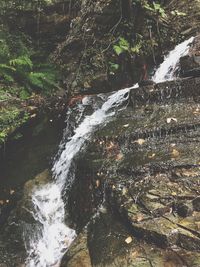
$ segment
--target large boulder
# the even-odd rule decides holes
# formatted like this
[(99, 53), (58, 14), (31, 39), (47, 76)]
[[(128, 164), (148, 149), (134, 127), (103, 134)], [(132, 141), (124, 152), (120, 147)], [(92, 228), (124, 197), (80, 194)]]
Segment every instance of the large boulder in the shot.
[(180, 73), (182, 77), (199, 77), (200, 75), (200, 35), (198, 35), (198, 36), (194, 38), (194, 40), (191, 45), (189, 51), (188, 55), (185, 56), (180, 58)]

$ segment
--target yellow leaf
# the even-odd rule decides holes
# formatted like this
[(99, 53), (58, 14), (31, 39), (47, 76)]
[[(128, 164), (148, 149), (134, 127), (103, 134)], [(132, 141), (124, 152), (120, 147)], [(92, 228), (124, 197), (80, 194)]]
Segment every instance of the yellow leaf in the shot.
[(154, 153), (150, 155), (147, 157), (151, 159), (153, 158), (157, 155)]
[(126, 194), (128, 191), (126, 187), (123, 187), (122, 191), (122, 195), (126, 195)]
[(96, 180), (96, 187), (98, 188), (100, 185), (100, 180)]
[(140, 145), (143, 145), (146, 141), (143, 139), (139, 139), (133, 142), (136, 143)]
[(177, 119), (172, 117), (173, 118), (167, 118), (167, 122), (168, 124), (172, 122), (177, 122)]
[(127, 244), (130, 244), (133, 240), (131, 236), (130, 236), (126, 238), (125, 241)]
[(179, 151), (175, 149), (173, 149), (172, 152), (172, 156), (175, 158), (179, 157), (180, 155)]

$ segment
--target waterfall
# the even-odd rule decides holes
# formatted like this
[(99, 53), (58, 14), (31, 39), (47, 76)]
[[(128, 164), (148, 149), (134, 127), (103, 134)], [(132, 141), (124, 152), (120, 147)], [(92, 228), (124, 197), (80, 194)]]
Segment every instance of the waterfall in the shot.
[(192, 37), (187, 40), (181, 43), (175, 47), (175, 49), (170, 52), (164, 59), (163, 63), (160, 65), (152, 79), (153, 79), (153, 81), (157, 83), (166, 81), (174, 79), (175, 73), (179, 66), (178, 65), (180, 58), (188, 54), (189, 49), (189, 45), (191, 44), (194, 39), (194, 37)]
[[(101, 107), (96, 109), (90, 116), (85, 116), (74, 130), (74, 134), (66, 141), (65, 135), (63, 138), (62, 151), (58, 158), (54, 163), (52, 170), (54, 181), (50, 182), (46, 185), (35, 191), (32, 196), (32, 201), (34, 208), (32, 212), (35, 220), (38, 223), (35, 230), (25, 235), (25, 242), (27, 249), (28, 256), (26, 262), (26, 266), (31, 267), (58, 267), (64, 253), (65, 253), (76, 236), (75, 230), (69, 228), (65, 223), (65, 205), (62, 196), (64, 188), (69, 187), (73, 183), (73, 179), (70, 173), (70, 168), (75, 157), (83, 147), (86, 141), (90, 139), (95, 130), (109, 119), (113, 117), (118, 111), (124, 107), (129, 97), (129, 91), (136, 86), (115, 92), (109, 96), (104, 96), (105, 100)], [(175, 70), (180, 57), (187, 53), (189, 44), (193, 40), (191, 38), (176, 47), (165, 59), (165, 60), (158, 69), (153, 79), (156, 82), (172, 79)], [(84, 104), (88, 97), (84, 98), (80, 107), (80, 113), (82, 112)]]

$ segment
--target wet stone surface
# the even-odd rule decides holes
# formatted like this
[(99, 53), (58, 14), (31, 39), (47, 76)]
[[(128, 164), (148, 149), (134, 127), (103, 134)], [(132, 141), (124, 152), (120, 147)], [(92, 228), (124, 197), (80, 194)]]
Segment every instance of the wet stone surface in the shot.
[[(196, 80), (189, 80), (184, 80), (157, 85), (159, 89), (149, 88), (140, 88), (131, 92), (132, 100), (124, 111), (118, 114), (116, 120), (109, 122), (103, 128), (98, 130), (81, 157), (81, 169), (84, 177), (78, 182), (84, 184), (89, 181), (89, 190), (86, 195), (94, 199), (98, 191), (103, 195), (99, 200), (99, 204), (89, 208), (91, 216), (95, 214), (89, 221), (87, 232), (87, 243), (92, 266), (152, 266), (157, 267), (180, 266), (200, 267), (200, 200), (199, 196), (200, 190), (200, 151), (199, 147), (200, 137), (199, 131), (200, 123), (200, 111), (198, 85), (194, 85)], [(178, 86), (180, 92), (176, 99), (163, 93), (161, 100), (161, 90), (165, 91)], [(137, 106), (133, 101), (134, 96), (138, 96)], [(84, 201), (84, 196), (81, 203), (75, 203), (79, 209)], [(148, 92), (149, 97), (143, 98), (144, 92)], [(196, 89), (195, 98), (191, 94)], [(67, 266), (66, 257), (63, 266)], [(84, 195), (81, 191), (75, 193)]]

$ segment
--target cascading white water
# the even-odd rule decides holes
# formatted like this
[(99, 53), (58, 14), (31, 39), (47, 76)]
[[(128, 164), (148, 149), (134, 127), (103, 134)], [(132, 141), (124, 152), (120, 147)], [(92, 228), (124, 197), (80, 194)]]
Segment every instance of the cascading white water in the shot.
[[(31, 267), (58, 267), (62, 257), (76, 236), (76, 232), (65, 225), (65, 207), (62, 197), (62, 192), (65, 187), (70, 185), (73, 182), (70, 175), (70, 168), (75, 157), (79, 152), (83, 146), (86, 140), (89, 140), (92, 134), (98, 126), (103, 124), (110, 117), (114, 116), (115, 112), (119, 110), (121, 106), (128, 98), (130, 89), (137, 87), (137, 85), (133, 87), (121, 90), (112, 94), (105, 100), (104, 104), (91, 115), (85, 117), (75, 130), (73, 135), (70, 140), (65, 143), (63, 150), (59, 157), (55, 162), (52, 169), (55, 180), (35, 191), (32, 196), (32, 202), (34, 206), (33, 215), (38, 224), (34, 233), (27, 238), (25, 235), (25, 242), (27, 243), (28, 253), (28, 257), (26, 262), (26, 266)], [(152, 79), (156, 82), (167, 80), (172, 78), (178, 61), (179, 61), (180, 57), (187, 53), (188, 49), (188, 44), (193, 40), (191, 38), (176, 47), (169, 55), (161, 65)]]
[[(101, 108), (97, 110), (91, 115), (86, 117), (75, 130), (74, 134), (71, 139), (66, 144), (59, 158), (54, 164), (52, 171), (55, 177), (55, 181), (44, 186), (39, 190), (38, 190), (33, 193), (32, 200), (35, 209), (33, 213), (35, 220), (39, 222), (37, 233), (33, 234), (29, 239), (27, 247), (29, 247), (28, 258), (26, 262), (26, 266), (33, 267), (40, 267), (59, 266), (60, 261), (64, 253), (76, 236), (75, 231), (65, 225), (65, 220), (64, 203), (62, 197), (62, 190), (66, 184), (68, 185), (72, 182), (68, 175), (70, 170), (71, 164), (74, 158), (83, 146), (85, 141), (89, 139), (91, 135), (98, 125), (102, 124), (106, 119), (114, 115), (116, 110), (119, 110), (119, 108), (128, 98), (130, 88), (121, 90), (109, 96)], [(40, 232), (40, 236), (38, 238), (38, 232)]]
[(194, 37), (191, 37), (191, 38), (183, 42), (176, 46), (174, 50), (173, 50), (165, 57), (164, 62), (160, 65), (152, 79), (153, 79), (153, 81), (157, 83), (166, 81), (174, 79), (174, 75), (178, 67), (178, 65), (180, 58), (188, 54), (189, 48), (189, 44), (191, 44), (194, 39)]

